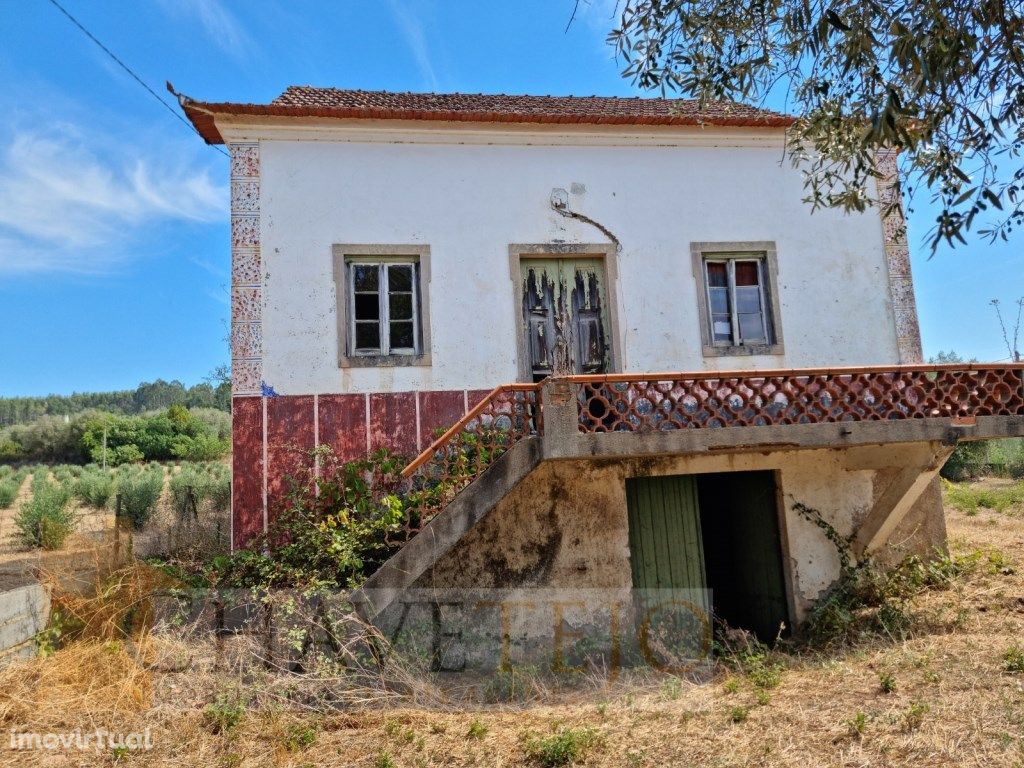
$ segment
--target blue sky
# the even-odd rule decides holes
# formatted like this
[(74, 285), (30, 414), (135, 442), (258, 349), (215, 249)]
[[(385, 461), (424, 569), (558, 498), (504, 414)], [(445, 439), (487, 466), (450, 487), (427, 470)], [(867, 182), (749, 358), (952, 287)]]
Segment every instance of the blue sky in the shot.
[[(46, 0), (0, 2), (0, 396), (128, 388), (157, 377), (194, 383), (227, 359), (228, 279), (227, 158), (202, 143), (105, 55)], [(268, 102), (290, 83), (370, 89), (572, 94), (634, 94), (603, 38), (613, 24), (613, 0), (585, 3), (567, 32), (573, 0), (521, 0), (515, 3), (483, 3), (466, 0), (394, 0), (377, 2), (290, 0), (61, 0), (65, 7), (163, 96), (165, 79), (190, 96), (211, 100)], [(922, 204), (910, 220), (916, 284), (926, 355), (951, 348), (968, 357), (994, 361), (1008, 357), (989, 300), (998, 297), (1007, 310), (1024, 289), (1020, 241), (992, 246), (976, 240), (967, 247), (940, 250), (932, 259), (923, 240), (935, 213)]]

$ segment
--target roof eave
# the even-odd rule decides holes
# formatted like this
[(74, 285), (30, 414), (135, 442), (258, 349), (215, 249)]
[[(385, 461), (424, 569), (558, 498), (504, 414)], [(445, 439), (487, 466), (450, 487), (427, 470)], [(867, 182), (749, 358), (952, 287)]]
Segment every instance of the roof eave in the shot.
[(781, 115), (768, 115), (755, 118), (710, 115), (703, 119), (698, 116), (662, 116), (537, 114), (533, 115), (512, 114), (486, 111), (414, 110), (401, 110), (365, 107), (353, 108), (292, 106), (202, 102), (184, 100), (181, 107), (201, 137), (209, 144), (223, 144), (224, 140), (216, 124), (216, 116), (271, 117), (400, 120), (412, 120), (487, 123), (590, 125), (683, 126), (699, 127), (704, 126), (752, 128), (788, 128), (795, 122), (793, 117)]

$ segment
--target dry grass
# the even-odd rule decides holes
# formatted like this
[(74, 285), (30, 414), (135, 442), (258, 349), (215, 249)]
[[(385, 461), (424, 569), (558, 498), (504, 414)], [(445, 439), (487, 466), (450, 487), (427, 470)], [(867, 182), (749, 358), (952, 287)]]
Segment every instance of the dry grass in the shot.
[[(915, 629), (908, 641), (873, 640), (835, 653), (807, 652), (788, 654), (779, 684), (769, 689), (738, 673), (721, 672), (713, 681), (699, 683), (654, 676), (632, 677), (578, 691), (533, 699), (529, 704), (472, 710), (435, 706), (410, 706), (411, 696), (393, 697), (387, 707), (370, 698), (342, 713), (301, 711), (284, 704), (290, 698), (279, 674), (256, 680), (251, 670), (211, 658), (198, 642), (151, 638), (131, 644), (92, 640), (0, 674), (0, 730), (47, 731), (102, 727), (125, 733), (151, 727), (155, 749), (125, 756), (120, 763), (133, 766), (445, 766), (537, 766), (545, 763), (537, 744), (561, 744), (579, 735), (578, 765), (620, 766), (1024, 766), (1024, 676), (1004, 669), (1004, 653), (1024, 636), (1024, 518), (982, 508), (972, 517), (951, 508), (947, 520), (953, 551), (999, 551), (1004, 557), (997, 568), (984, 564), (946, 590), (926, 592), (914, 600)], [(10, 753), (0, 742), (0, 761), (21, 765), (112, 766), (115, 756), (101, 753)]]

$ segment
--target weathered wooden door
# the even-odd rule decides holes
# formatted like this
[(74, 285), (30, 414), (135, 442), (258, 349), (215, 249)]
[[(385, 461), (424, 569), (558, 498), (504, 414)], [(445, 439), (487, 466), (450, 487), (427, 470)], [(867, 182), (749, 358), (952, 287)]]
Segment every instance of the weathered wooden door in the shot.
[(710, 621), (700, 514), (695, 477), (686, 475), (626, 479), (630, 557), (633, 588), (640, 594), (649, 593), (662, 600), (678, 595), (679, 599), (693, 603), (703, 614), (700, 618)]
[(599, 373), (607, 370), (611, 353), (608, 336), (607, 297), (602, 259), (578, 258), (526, 258), (521, 261), (523, 332), (525, 336), (524, 352), (532, 379), (537, 382), (557, 371), (567, 373)]

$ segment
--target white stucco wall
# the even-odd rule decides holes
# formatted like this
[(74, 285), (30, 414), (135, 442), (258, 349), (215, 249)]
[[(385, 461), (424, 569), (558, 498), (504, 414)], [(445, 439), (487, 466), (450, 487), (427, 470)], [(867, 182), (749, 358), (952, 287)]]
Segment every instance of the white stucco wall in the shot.
[[(518, 304), (514, 303), (507, 248), (511, 243), (607, 242), (594, 227), (559, 216), (548, 206), (552, 189), (583, 185), (586, 193), (570, 195), (570, 207), (608, 226), (623, 243), (618, 259), (618, 337), (613, 339), (623, 371), (652, 371), (882, 364), (899, 362), (878, 211), (851, 216), (829, 210), (814, 213), (804, 204), (801, 177), (783, 157), (778, 136), (757, 146), (706, 146), (714, 135), (691, 129), (659, 134), (659, 138), (580, 138), (578, 147), (526, 143), (522, 135), (498, 133), (460, 145), (457, 132), (431, 136), (427, 143), (405, 134), (400, 144), (373, 134), (347, 135), (344, 128), (321, 130), (302, 138), (248, 128), (243, 138), (260, 140), (263, 287), (264, 380), (280, 394), (482, 388), (517, 379)], [(331, 246), (335, 244), (429, 244), (432, 278), (429, 287), (432, 367), (340, 369)], [(784, 356), (703, 358), (690, 247), (692, 241), (766, 241), (776, 242)], [(752, 143), (741, 137), (719, 143)]]

